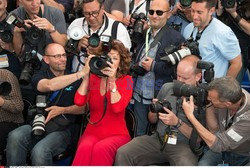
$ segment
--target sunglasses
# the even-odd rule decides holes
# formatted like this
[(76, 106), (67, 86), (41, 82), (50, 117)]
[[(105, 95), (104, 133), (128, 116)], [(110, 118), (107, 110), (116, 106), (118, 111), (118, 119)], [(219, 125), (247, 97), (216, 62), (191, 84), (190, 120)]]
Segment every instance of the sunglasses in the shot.
[(169, 11), (156, 10), (151, 10), (151, 9), (147, 12), (151, 15), (154, 15), (155, 11), (158, 16), (162, 16), (163, 14), (164, 13)]

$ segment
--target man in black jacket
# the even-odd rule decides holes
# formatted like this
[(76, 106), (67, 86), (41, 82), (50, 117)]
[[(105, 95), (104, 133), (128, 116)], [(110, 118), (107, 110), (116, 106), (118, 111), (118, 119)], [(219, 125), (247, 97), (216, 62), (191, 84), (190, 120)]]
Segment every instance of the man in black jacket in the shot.
[(137, 119), (138, 123), (137, 128), (137, 136), (144, 135), (146, 132), (148, 121), (147, 117), (149, 110), (149, 106), (152, 102), (152, 98), (156, 96), (159, 91), (164, 83), (172, 81), (174, 77), (173, 72), (174, 68), (165, 61), (160, 60), (161, 57), (166, 55), (164, 49), (169, 46), (173, 45), (177, 46), (183, 42), (184, 40), (180, 33), (166, 26), (166, 22), (171, 15), (170, 12), (170, 7), (168, 1), (164, 0), (154, 0), (151, 4), (149, 10), (148, 15), (151, 27), (147, 31), (146, 35), (146, 39), (139, 45), (136, 53), (134, 59), (134, 65), (139, 65), (140, 72), (137, 71), (138, 67), (135, 70), (135, 85), (133, 96), (135, 100), (134, 105), (134, 109)]

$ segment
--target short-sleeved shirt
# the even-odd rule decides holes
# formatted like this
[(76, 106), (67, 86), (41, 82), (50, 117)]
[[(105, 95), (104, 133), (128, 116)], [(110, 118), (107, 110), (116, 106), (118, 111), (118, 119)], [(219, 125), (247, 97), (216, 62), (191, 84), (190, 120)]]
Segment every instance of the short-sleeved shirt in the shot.
[(104, 10), (109, 13), (110, 13), (114, 10), (116, 10), (122, 12), (124, 15), (125, 13), (125, 9), (126, 11), (125, 6), (125, 1), (123, 0), (105, 0), (104, 3)]
[[(112, 26), (115, 21), (115, 20), (112, 19), (107, 17), (108, 16), (104, 15), (104, 20), (103, 24), (100, 29), (95, 32), (92, 32), (91, 28), (90, 30), (88, 24), (84, 17), (82, 18), (75, 19), (69, 26), (68, 28), (68, 32), (74, 27), (79, 27), (82, 29), (84, 37), (85, 35), (89, 35), (89, 29), (91, 35), (98, 32), (99, 37), (101, 35), (111, 36), (112, 32)], [(118, 24), (117, 31), (117, 37), (116, 39), (122, 42), (126, 48), (130, 49), (131, 47), (131, 41), (127, 30), (123, 24)], [(75, 56), (73, 59), (72, 66), (72, 72), (75, 72), (82, 69), (83, 65), (81, 65), (78, 59), (79, 58)], [(85, 62), (83, 57), (80, 57), (81, 61)], [(105, 24), (108, 24), (107, 28), (105, 30)]]
[[(69, 106), (74, 105), (74, 97), (75, 93), (79, 87), (81, 83), (81, 80), (78, 80), (69, 85), (64, 88), (59, 100), (57, 104), (56, 105), (61, 107), (65, 107)], [(34, 90), (35, 90), (37, 91), (37, 95), (42, 94), (42, 95), (46, 94), (47, 98), (51, 96), (53, 93), (54, 92), (46, 93), (42, 93), (38, 91), (37, 90), (37, 86), (40, 80), (45, 79), (51, 79), (55, 77), (55, 75), (51, 72), (52, 71), (48, 69), (46, 70), (41, 70), (36, 72), (32, 77), (32, 83)], [(74, 115), (66, 114), (67, 118), (70, 119), (74, 120), (75, 116)], [(48, 103), (48, 107), (54, 105), (55, 102), (57, 98), (54, 98), (52, 102), (49, 105)]]
[[(198, 39), (199, 45), (200, 56), (201, 56), (203, 61), (208, 61), (214, 63), (215, 77), (218, 78), (226, 75), (229, 65), (229, 61), (235, 58), (239, 55), (240, 55), (241, 51), (239, 44), (239, 42), (233, 31), (227, 26), (216, 18), (213, 18), (209, 25), (206, 28), (203, 32), (200, 39), (199, 41)], [(196, 26), (195, 28), (193, 23), (190, 23), (185, 29), (183, 35), (185, 39), (189, 38), (193, 31), (193, 36), (192, 36), (195, 40), (198, 29)]]
[[(47, 19), (51, 24), (55, 26), (55, 28), (58, 32), (62, 34), (66, 34), (66, 25), (65, 18), (63, 12), (56, 8), (44, 5), (44, 13), (43, 11), (42, 17)], [(51, 37), (49, 32), (45, 31), (45, 37), (44, 35), (41, 41), (38, 45), (38, 47), (37, 51), (42, 55), (44, 55), (44, 50), (47, 44), (52, 43), (53, 41)], [(26, 15), (26, 12), (24, 8), (22, 7), (20, 7), (16, 9), (12, 12), (14, 13), (23, 20), (24, 20), (28, 19)], [(24, 40), (25, 33), (22, 34)]]

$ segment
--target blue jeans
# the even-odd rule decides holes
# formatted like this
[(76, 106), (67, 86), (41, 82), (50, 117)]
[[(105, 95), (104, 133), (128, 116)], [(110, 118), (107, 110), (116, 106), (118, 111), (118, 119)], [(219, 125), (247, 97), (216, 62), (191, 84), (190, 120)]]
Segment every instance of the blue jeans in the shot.
[(149, 125), (148, 116), (150, 104), (144, 104), (141, 102), (139, 102), (135, 100), (134, 107), (134, 111), (136, 116), (137, 122), (137, 129), (136, 136), (141, 136), (146, 134), (147, 133), (148, 123)]
[(63, 131), (59, 131), (53, 132), (39, 139), (38, 139), (31, 135), (32, 129), (33, 128), (29, 125), (24, 125), (20, 127), (19, 127), (11, 132), (9, 133), (7, 143), (6, 153), (7, 161), (7, 165), (10, 166), (25, 166), (26, 164), (27, 154), (30, 150), (30, 158), (32, 162), (32, 165), (41, 166), (48, 166), (53, 165), (53, 156), (55, 156), (65, 151), (68, 145), (70, 144), (71, 140), (71, 131), (68, 129)]
[(248, 156), (244, 156), (230, 152), (219, 152), (221, 153), (212, 152), (211, 150), (207, 150), (209, 151), (205, 152), (201, 159), (199, 161), (198, 165), (201, 166), (216, 166), (223, 163), (222, 158), (222, 153), (226, 154), (225, 155), (225, 158), (224, 163), (229, 164), (231, 166), (241, 166), (247, 164), (250, 159), (250, 157)]

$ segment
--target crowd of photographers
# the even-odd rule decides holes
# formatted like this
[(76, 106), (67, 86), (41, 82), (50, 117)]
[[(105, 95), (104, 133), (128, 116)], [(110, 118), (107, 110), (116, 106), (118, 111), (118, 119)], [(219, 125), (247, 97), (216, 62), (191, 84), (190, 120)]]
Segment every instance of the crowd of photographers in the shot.
[[(250, 164), (249, 124), (250, 112), (250, 94), (240, 86), (243, 77), (250, 69), (250, 58), (249, 54), (250, 40), (250, 2), (246, 0), (76, 0), (0, 0), (0, 139), (0, 164), (11, 166), (23, 165), (49, 166), (54, 164), (53, 158), (78, 143), (73, 165), (152, 165), (156, 164), (204, 166), (229, 165), (237, 166)], [(126, 108), (132, 110), (136, 120), (135, 137), (129, 137), (125, 119)], [(81, 138), (74, 136), (80, 131), (76, 124), (76, 119), (83, 114), (86, 115), (88, 125)], [(23, 99), (28, 99), (30, 104), (29, 110), (24, 103)]]

